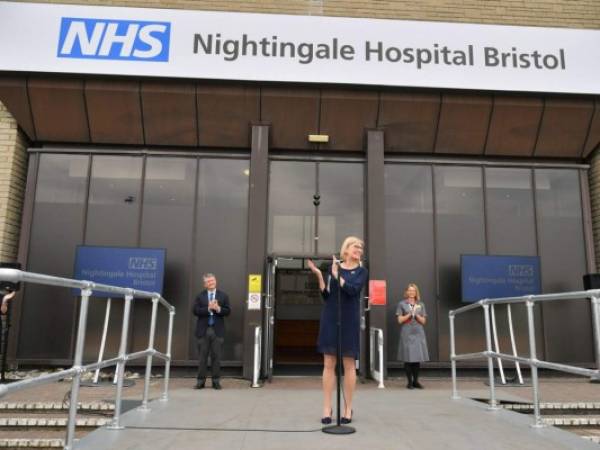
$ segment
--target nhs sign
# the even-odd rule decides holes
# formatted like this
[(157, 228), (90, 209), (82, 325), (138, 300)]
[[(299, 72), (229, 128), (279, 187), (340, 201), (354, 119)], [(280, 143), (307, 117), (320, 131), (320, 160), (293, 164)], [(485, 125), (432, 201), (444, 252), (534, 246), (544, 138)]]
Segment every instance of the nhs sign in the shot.
[(68, 18), (62, 17), (57, 56), (61, 58), (72, 58), (163, 62), (169, 61), (170, 32), (171, 28), (170, 22), (157, 22), (105, 19), (77, 18)]

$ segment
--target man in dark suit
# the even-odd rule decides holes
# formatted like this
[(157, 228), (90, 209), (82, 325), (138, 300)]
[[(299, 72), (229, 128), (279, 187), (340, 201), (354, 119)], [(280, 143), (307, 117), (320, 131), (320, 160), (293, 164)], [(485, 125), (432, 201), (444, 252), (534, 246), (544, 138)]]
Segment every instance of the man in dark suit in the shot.
[(199, 362), (196, 389), (204, 389), (206, 380), (208, 357), (210, 352), (212, 375), (212, 388), (221, 390), (220, 377), (220, 364), (225, 333), (224, 318), (230, 314), (230, 306), (229, 299), (226, 293), (216, 289), (217, 285), (216, 277), (211, 273), (203, 274), (204, 290), (196, 296), (193, 313), (197, 316), (196, 335), (198, 340)]

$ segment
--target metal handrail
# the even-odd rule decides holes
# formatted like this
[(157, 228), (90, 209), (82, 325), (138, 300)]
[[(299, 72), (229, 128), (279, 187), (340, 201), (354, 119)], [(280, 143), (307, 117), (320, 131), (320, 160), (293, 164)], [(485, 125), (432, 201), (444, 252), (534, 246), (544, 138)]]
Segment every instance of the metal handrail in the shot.
[[(73, 446), (81, 374), (116, 365), (117, 383), (115, 398), (115, 410), (110, 429), (122, 429), (120, 422), (125, 362), (146, 357), (145, 383), (141, 408), (147, 411), (152, 360), (154, 357), (165, 360), (164, 389), (160, 399), (164, 401), (168, 400), (173, 324), (176, 309), (157, 293), (125, 288), (85, 281), (57, 277), (12, 269), (0, 269), (0, 280), (16, 283), (21, 282), (80, 289), (81, 293), (81, 303), (73, 367), (69, 369), (5, 385), (0, 385), (0, 398), (4, 395), (31, 387), (50, 383), (72, 377), (71, 395), (65, 450), (72, 450)], [(122, 295), (125, 301), (119, 351), (118, 357), (83, 365), (82, 361), (86, 330), (89, 300), (94, 291)], [(128, 332), (131, 304), (135, 297), (152, 300), (152, 309), (148, 348), (143, 351), (127, 353)], [(160, 353), (154, 348), (157, 308), (159, 303), (167, 309), (169, 316), (166, 353)]]
[[(450, 332), (450, 352), (452, 379), (452, 399), (458, 399), (456, 368), (456, 361), (487, 358), (488, 364), (488, 371), (490, 391), (490, 409), (494, 410), (498, 409), (495, 391), (493, 359), (512, 361), (516, 363), (521, 363), (530, 365), (532, 383), (535, 423), (531, 426), (538, 427), (543, 426), (540, 411), (538, 368), (545, 368), (578, 375), (587, 376), (596, 379), (600, 378), (600, 289), (583, 291), (501, 298), (497, 299), (483, 299), (477, 302), (449, 312)], [(537, 356), (534, 319), (534, 307), (536, 303), (540, 303), (559, 300), (586, 300), (591, 299), (592, 315), (592, 322), (595, 346), (596, 369), (589, 369), (568, 365), (539, 360)], [(492, 350), (492, 341), (490, 329), (490, 307), (501, 304), (512, 305), (510, 304), (525, 303), (527, 310), (529, 346), (529, 357), (517, 356), (515, 347), (513, 345), (513, 355), (506, 354)], [(486, 344), (486, 351), (462, 354), (456, 354), (455, 328), (454, 320), (457, 315), (483, 307), (484, 313)]]
[[(384, 383), (384, 339), (383, 330), (379, 328), (370, 327), (370, 370), (375, 380), (378, 381), (378, 388), (382, 389), (385, 388)], [(378, 352), (378, 371), (375, 367), (374, 358), (374, 347), (375, 341), (374, 336), (376, 335), (377, 346)]]

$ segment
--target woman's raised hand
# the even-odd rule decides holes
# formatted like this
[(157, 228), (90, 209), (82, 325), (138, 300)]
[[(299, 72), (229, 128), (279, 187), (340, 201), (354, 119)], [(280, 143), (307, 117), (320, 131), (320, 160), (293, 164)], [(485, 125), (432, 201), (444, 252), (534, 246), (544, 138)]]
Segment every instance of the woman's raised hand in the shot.
[(321, 272), (320, 270), (314, 263), (311, 259), (307, 259), (307, 264), (309, 268), (313, 273), (317, 274)]

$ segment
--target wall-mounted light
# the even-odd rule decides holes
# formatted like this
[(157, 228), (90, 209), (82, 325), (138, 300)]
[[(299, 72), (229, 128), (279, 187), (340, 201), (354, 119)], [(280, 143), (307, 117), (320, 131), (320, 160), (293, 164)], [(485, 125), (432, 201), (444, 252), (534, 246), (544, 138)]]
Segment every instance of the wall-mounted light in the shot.
[(308, 137), (308, 141), (312, 143), (328, 143), (329, 141), (329, 137), (328, 135), (314, 134), (309, 134)]

